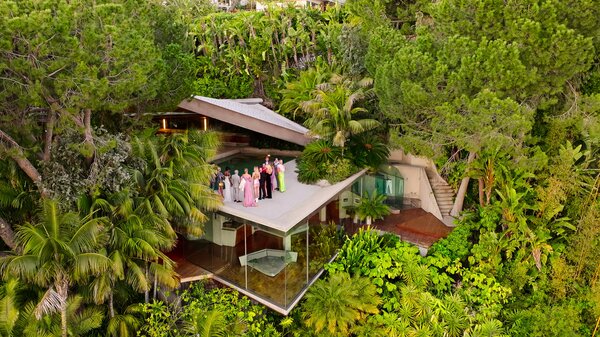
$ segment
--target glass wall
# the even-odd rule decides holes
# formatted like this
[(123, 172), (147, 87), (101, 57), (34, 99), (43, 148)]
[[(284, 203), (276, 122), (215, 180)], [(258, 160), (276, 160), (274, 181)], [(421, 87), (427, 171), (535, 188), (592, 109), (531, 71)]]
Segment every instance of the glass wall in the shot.
[(315, 277), (323, 267), (332, 257), (339, 245), (335, 245), (342, 240), (332, 240), (336, 233), (335, 225), (330, 226), (314, 225), (309, 226), (307, 221), (299, 224), (286, 233), (281, 233), (267, 227), (223, 214), (212, 215), (212, 221), (205, 226), (211, 228), (203, 238), (188, 238), (184, 244), (184, 255), (187, 260), (211, 272), (217, 277), (231, 284), (283, 309), (289, 308), (309, 284), (313, 282)]
[(380, 167), (377, 173), (363, 176), (353, 184), (351, 189), (354, 194), (362, 196), (367, 192), (370, 194), (376, 192), (381, 195), (386, 195), (385, 203), (390, 206), (398, 209), (402, 208), (404, 191), (404, 181), (397, 168), (390, 165), (385, 165)]

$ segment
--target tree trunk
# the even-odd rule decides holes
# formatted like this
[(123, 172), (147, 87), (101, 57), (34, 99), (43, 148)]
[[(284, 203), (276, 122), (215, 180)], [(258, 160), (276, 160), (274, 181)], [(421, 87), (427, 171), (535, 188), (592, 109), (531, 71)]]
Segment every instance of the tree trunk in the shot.
[(55, 283), (55, 287), (59, 296), (63, 301), (60, 309), (61, 321), (61, 337), (68, 337), (67, 309), (68, 305), (67, 303), (68, 297), (68, 283), (64, 280), (60, 280)]
[[(458, 191), (455, 200), (452, 210), (451, 209), (450, 215), (454, 217), (458, 217), (463, 208), (464, 199), (466, 194), (470, 178), (467, 176), (462, 179), (462, 180)], [(475, 152), (470, 152), (467, 160), (467, 164), (471, 164), (475, 158), (476, 154)]]
[(478, 186), (479, 202), (481, 207), (485, 206), (484, 197), (484, 185), (483, 180), (482, 178), (478, 178)]
[(89, 147), (90, 153), (86, 155), (86, 160), (90, 165), (94, 158), (95, 152), (93, 134), (91, 124), (91, 109), (84, 109), (84, 137), (85, 137), (84, 141)]
[(109, 293), (109, 314), (110, 318), (114, 318), (115, 314), (114, 313), (114, 305), (113, 292), (112, 289)]
[[(150, 296), (149, 289), (147, 289), (144, 291), (144, 295), (145, 303), (149, 303), (150, 301)], [(147, 281), (149, 277), (149, 268), (148, 263), (146, 263), (145, 268), (145, 275)]]
[(153, 293), (153, 299), (156, 300), (157, 296), (157, 276), (155, 273), (154, 277), (153, 288), (154, 286)]
[(6, 245), (12, 250), (16, 250), (16, 244), (14, 240), (15, 236), (14, 230), (10, 224), (2, 218), (0, 216), (0, 236)]
[(56, 117), (56, 113), (54, 110), (50, 109), (48, 113), (48, 118), (46, 122), (46, 128), (44, 136), (44, 150), (42, 156), (42, 160), (47, 163), (51, 157), (51, 152), (53, 136), (53, 131)]

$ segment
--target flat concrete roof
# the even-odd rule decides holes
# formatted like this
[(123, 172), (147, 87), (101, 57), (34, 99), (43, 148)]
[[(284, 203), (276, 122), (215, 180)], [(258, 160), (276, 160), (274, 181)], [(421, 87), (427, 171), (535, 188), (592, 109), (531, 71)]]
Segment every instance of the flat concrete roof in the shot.
[(350, 186), (361, 176), (367, 171), (363, 170), (342, 181), (330, 186), (309, 185), (298, 182), (296, 168), (296, 160), (284, 163), (285, 169), (285, 179), (286, 191), (282, 193), (278, 191), (273, 191), (272, 199), (267, 199), (259, 200), (257, 207), (244, 207), (242, 203), (228, 202), (219, 208), (221, 212), (227, 214), (248, 220), (285, 233), (301, 222), (305, 220), (338, 195), (345, 189)]
[(269, 136), (300, 145), (305, 145), (310, 142), (311, 138), (307, 135), (309, 130), (303, 126), (294, 122), (275, 112), (257, 103), (259, 101), (251, 99), (241, 100), (218, 99), (200, 96), (194, 96), (193, 98), (182, 101), (178, 107), (186, 110), (192, 112)]

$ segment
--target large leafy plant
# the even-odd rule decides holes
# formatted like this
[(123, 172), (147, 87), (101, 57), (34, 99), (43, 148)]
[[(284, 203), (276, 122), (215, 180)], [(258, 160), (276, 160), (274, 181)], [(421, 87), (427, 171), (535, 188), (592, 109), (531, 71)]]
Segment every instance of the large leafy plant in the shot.
[(391, 211), (390, 207), (385, 204), (386, 196), (382, 194), (378, 194), (376, 190), (371, 194), (365, 191), (365, 196), (362, 197), (360, 202), (356, 208), (356, 213), (361, 221), (367, 220), (367, 224), (371, 224), (371, 220), (383, 218), (384, 216), (389, 215)]
[(355, 165), (359, 167), (368, 167), (374, 169), (387, 162), (390, 152), (389, 148), (381, 137), (373, 133), (362, 133), (351, 137), (348, 143), (348, 149)]

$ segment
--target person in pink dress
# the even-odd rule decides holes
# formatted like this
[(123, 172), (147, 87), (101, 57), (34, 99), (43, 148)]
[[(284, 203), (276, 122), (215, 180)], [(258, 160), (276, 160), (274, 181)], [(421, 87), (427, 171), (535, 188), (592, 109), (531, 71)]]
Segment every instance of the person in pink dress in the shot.
[(254, 187), (253, 183), (252, 178), (248, 172), (248, 168), (244, 168), (244, 173), (241, 177), (241, 178), (244, 182), (243, 194), (244, 194), (243, 206), (246, 207), (253, 207), (257, 206), (255, 201), (254, 194)]

